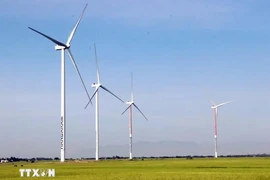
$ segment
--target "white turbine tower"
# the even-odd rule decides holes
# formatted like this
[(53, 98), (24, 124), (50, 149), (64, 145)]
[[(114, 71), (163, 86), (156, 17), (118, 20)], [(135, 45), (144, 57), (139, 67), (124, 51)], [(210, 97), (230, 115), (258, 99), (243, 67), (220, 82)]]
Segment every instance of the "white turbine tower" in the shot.
[(77, 66), (70, 49), (70, 44), (72, 40), (78, 26), (82, 18), (88, 4), (86, 4), (78, 20), (70, 34), (66, 43), (67, 44), (65, 44), (50, 37), (30, 27), (28, 27), (28, 28), (45, 37), (50, 40), (56, 44), (55, 49), (57, 50), (61, 50), (61, 157), (60, 161), (63, 162), (65, 161), (66, 139), (65, 140), (66, 134), (65, 130), (66, 124), (66, 105), (65, 98), (66, 100), (65, 93), (65, 50), (67, 50), (70, 58), (79, 76), (83, 86), (90, 100), (90, 97), (87, 90), (80, 73)]
[(231, 102), (233, 101), (230, 101), (223, 103), (217, 105), (211, 100), (212, 105), (211, 108), (214, 109), (214, 139), (215, 153), (214, 157), (216, 158), (218, 157), (217, 142), (217, 122), (218, 108), (222, 106)]
[(133, 76), (131, 72), (131, 100), (126, 102), (126, 103), (128, 106), (122, 114), (123, 115), (129, 108), (129, 145), (130, 155), (130, 159), (132, 159), (133, 158), (132, 153), (132, 105), (143, 115), (146, 120), (148, 120), (141, 110), (138, 107), (134, 102), (133, 89)]
[(85, 107), (86, 109), (89, 104), (94, 96), (96, 96), (96, 106), (95, 121), (96, 125), (95, 129), (96, 133), (96, 152), (95, 157), (96, 155), (96, 160), (99, 160), (99, 88), (101, 88), (103, 89), (118, 99), (124, 103), (124, 101), (110, 91), (106, 88), (100, 83), (100, 78), (98, 64), (97, 58), (96, 47), (94, 43), (95, 56), (96, 64), (97, 82), (98, 83), (94, 83), (93, 82), (92, 87), (96, 89), (95, 90), (88, 103)]

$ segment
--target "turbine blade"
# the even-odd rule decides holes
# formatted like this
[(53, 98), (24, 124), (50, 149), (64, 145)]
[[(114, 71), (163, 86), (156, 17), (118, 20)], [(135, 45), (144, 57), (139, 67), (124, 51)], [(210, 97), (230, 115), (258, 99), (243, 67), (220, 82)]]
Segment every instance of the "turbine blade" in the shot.
[(69, 46), (72, 40), (78, 26), (83, 16), (88, 4), (86, 4), (82, 12), (80, 17), (79, 18), (72, 31), (70, 35), (69, 36), (68, 41), (67, 39), (67, 44), (65, 45)]
[(136, 107), (134, 108), (138, 108), (137, 109), (144, 117), (148, 122), (148, 120), (141, 110), (137, 107), (135, 103), (132, 104)]
[(73, 64), (75, 69), (76, 69), (77, 74), (79, 75), (81, 82), (87, 95), (89, 99), (91, 104), (92, 104), (91, 99), (86, 87), (81, 75), (76, 63), (74, 59), (70, 49), (66, 49), (68, 50), (68, 54)]
[(120, 98), (114, 94), (106, 88), (105, 87), (101, 85), (100, 87), (104, 89), (104, 90), (108, 92), (118, 99), (124, 103), (124, 101)]
[(89, 104), (90, 103), (92, 99), (95, 95), (99, 89), (98, 87), (94, 92), (89, 101), (85, 107), (85, 110)]
[(231, 102), (233, 101), (228, 101), (223, 103), (222, 103), (216, 106), (218, 107), (222, 106)]
[(134, 99), (133, 86), (133, 74), (131, 72), (131, 99), (132, 103)]
[(37, 33), (45, 37), (50, 40), (56, 44), (60, 46), (62, 46), (66, 47), (66, 45), (48, 36), (30, 27), (28, 27), (28, 28)]
[(129, 109), (132, 104), (130, 104), (121, 115), (122, 115)]
[(215, 106), (215, 104), (213, 100), (210, 100), (212, 105)]
[(96, 64), (97, 78), (97, 82), (100, 83), (100, 79), (99, 70), (97, 57), (96, 46), (94, 43), (95, 57)]
[(91, 101), (89, 101), (85, 107), (85, 110), (87, 108)]

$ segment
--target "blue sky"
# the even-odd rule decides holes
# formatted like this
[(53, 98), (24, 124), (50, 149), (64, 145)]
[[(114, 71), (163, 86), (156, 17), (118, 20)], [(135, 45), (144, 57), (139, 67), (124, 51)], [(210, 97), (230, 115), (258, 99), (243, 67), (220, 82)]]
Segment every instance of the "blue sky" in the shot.
[[(97, 1), (77, 0), (37, 1), (2, 0), (0, 4), (1, 20), (1, 51), (0, 56), (1, 102), (1, 131), (0, 142), (8, 145), (0, 152), (0, 156), (58, 156), (60, 151), (60, 52), (54, 51), (54, 44), (28, 29), (28, 25), (61, 41), (65, 42), (85, 4), (89, 4), (72, 42), (71, 49), (90, 93), (92, 93), (91, 83), (95, 81), (95, 71), (93, 43), (97, 43), (97, 48), (102, 84), (127, 101), (130, 95), (130, 72), (134, 74), (135, 101), (151, 121), (146, 122), (139, 113), (134, 113), (134, 142), (168, 140), (193, 141), (202, 144), (210, 144), (209, 149), (213, 148), (213, 115), (209, 100), (212, 99), (217, 102), (236, 100), (220, 109), (218, 123), (219, 143), (246, 142), (251, 144), (257, 142), (270, 143), (268, 139), (270, 130), (269, 114), (270, 102), (269, 96), (270, 60), (269, 12), (267, 8), (270, 2), (265, 0), (216, 1), (212, 0), (161, 0), (157, 1), (151, 0), (120, 0), (116, 1), (108, 0)], [(94, 106), (84, 110), (84, 106), (88, 100), (70, 60), (66, 55), (67, 83), (67, 149), (70, 156), (84, 148), (95, 148), (94, 115)], [(100, 103), (100, 145), (128, 144), (128, 116), (120, 113), (127, 107), (105, 92), (101, 92)], [(268, 148), (261, 151), (270, 153)]]

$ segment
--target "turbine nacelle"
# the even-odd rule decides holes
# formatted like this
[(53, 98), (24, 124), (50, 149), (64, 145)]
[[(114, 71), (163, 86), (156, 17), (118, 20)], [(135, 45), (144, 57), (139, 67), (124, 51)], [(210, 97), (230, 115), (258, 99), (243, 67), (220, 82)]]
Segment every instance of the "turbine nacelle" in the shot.
[(211, 100), (212, 105), (211, 108), (214, 109), (215, 109), (219, 107), (227, 104), (232, 102), (233, 101), (228, 101), (217, 105)]
[(134, 104), (134, 101), (127, 101), (126, 103), (127, 105), (131, 105)]
[(67, 46), (56, 45), (55, 48), (55, 50), (59, 50), (68, 49), (70, 46), (71, 45)]
[(98, 88), (102, 85), (99, 83), (92, 83), (92, 87), (94, 88)]

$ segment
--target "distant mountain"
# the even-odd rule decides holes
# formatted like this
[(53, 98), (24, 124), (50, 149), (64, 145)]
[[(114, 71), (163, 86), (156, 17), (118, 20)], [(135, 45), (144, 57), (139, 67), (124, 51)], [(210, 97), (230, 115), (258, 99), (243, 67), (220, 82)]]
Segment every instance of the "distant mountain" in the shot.
[(134, 152), (134, 156), (167, 156), (186, 155), (192, 155), (197, 152), (199, 148), (200, 150), (200, 145), (194, 142), (189, 142), (171, 141), (162, 141), (158, 142), (140, 142), (134, 143), (133, 148)]
[[(145, 156), (149, 157), (154, 156), (183, 156), (192, 155), (190, 156), (199, 155), (214, 155), (214, 143), (204, 143), (200, 144), (190, 141), (160, 141), (156, 142), (146, 141), (133, 142), (133, 153), (134, 157), (139, 156)], [(31, 158), (32, 157), (50, 157), (54, 158), (59, 156), (59, 151), (58, 146), (36, 146), (32, 144), (22, 145), (19, 149), (15, 148), (10, 148), (12, 144), (7, 144), (1, 148), (0, 157), (10, 157), (10, 156)], [(264, 154), (262, 153), (270, 154), (270, 142), (251, 142), (223, 142), (218, 144), (218, 149), (219, 155), (230, 155), (253, 154)], [(83, 145), (79, 144), (69, 144), (67, 148), (67, 157), (70, 158), (82, 158), (80, 157), (95, 158), (95, 148), (83, 148)], [(108, 145), (100, 147), (100, 157), (111, 156), (120, 156), (129, 157), (129, 144), (124, 145)]]
[[(140, 156), (144, 156), (148, 157), (155, 156), (183, 156), (192, 155), (190, 156), (199, 155), (214, 155), (214, 144), (198, 144), (194, 142), (190, 141), (162, 141), (154, 142), (144, 141), (141, 141), (133, 143), (133, 157)], [(264, 142), (258, 143), (260, 142), (241, 142), (239, 143), (234, 142), (230, 143), (220, 143), (218, 147), (219, 149), (219, 155), (242, 154), (251, 154), (270, 153), (270, 143)], [(129, 157), (129, 144), (123, 145), (108, 145), (100, 147), (100, 157), (104, 157), (106, 156), (110, 157), (115, 156), (120, 156)], [(84, 149), (80, 151), (74, 152), (74, 154), (70, 154), (71, 157), (87, 157), (95, 157), (95, 148), (90, 149)]]
[[(195, 154), (199, 151), (200, 147), (201, 146), (194, 142), (167, 141), (151, 142), (145, 141), (141, 141), (139, 142), (133, 143), (133, 156), (165, 156), (186, 155), (191, 155)], [(113, 145), (101, 146), (100, 149), (100, 156), (124, 156), (128, 157), (129, 155), (129, 145), (127, 144), (125, 145)]]

